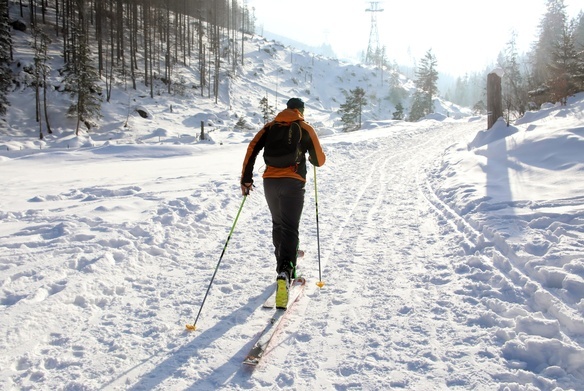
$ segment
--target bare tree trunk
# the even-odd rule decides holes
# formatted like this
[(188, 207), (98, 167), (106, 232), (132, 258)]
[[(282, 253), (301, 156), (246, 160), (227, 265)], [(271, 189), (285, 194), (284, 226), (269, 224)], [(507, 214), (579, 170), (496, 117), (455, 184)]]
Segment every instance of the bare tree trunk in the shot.
[[(170, 95), (171, 91), (171, 55), (170, 32), (170, 10), (167, 4), (166, 23), (167, 21), (166, 42), (166, 69), (167, 87), (167, 91)], [(175, 20), (176, 23), (176, 17)]]
[(207, 69), (208, 77), (207, 85), (208, 87), (208, 92), (207, 97), (210, 98), (211, 96), (211, 78), (212, 72), (211, 74), (211, 69), (212, 57), (211, 59), (212, 51), (210, 50), (208, 50), (209, 55), (208, 58), (208, 71)]
[(105, 19), (103, 16), (104, 12), (102, 0), (95, 3), (96, 10), (95, 11), (95, 30), (97, 42), (97, 48), (98, 70), (100, 77), (104, 68), (103, 61), (103, 24)]
[(58, 38), (59, 35), (59, 14), (60, 16), (59, 0), (56, 0), (55, 3), (55, 33)]
[(29, 0), (29, 4), (30, 22), (31, 26), (35, 26), (36, 25), (35, 20), (35, 15), (34, 2), (31, 0)]
[(241, 64), (243, 67), (244, 63), (244, 50), (245, 32), (245, 28), (246, 12), (245, 14), (246, 9), (244, 8), (242, 11), (241, 34)]
[(47, 128), (47, 132), (52, 135), (52, 131), (51, 129), (48, 115), (47, 104), (47, 94), (46, 79), (46, 75), (44, 79), (43, 99), (44, 112), (45, 116), (45, 120)]
[(204, 31), (202, 27), (202, 21), (203, 20), (199, 19), (198, 26), (198, 34), (199, 56), (199, 60), (200, 80), (201, 96), (204, 96), (204, 92), (206, 76), (205, 75), (206, 65), (205, 60), (206, 62), (206, 55), (205, 50), (206, 48), (203, 42), (203, 37)]
[(150, 37), (147, 44), (149, 45), (149, 54), (150, 54), (148, 59), (149, 65), (149, 70), (150, 90), (150, 97), (154, 99), (154, 94), (153, 87), (154, 83), (153, 76), (153, 41), (155, 38), (155, 34), (150, 34)]
[(131, 8), (130, 29), (130, 71), (132, 82), (132, 86), (135, 91), (137, 89), (136, 80), (136, 76), (135, 72), (137, 68), (137, 61), (136, 57), (137, 51), (138, 19), (138, 8), (136, 2), (132, 2)]
[(80, 127), (81, 117), (79, 113), (79, 105), (78, 103), (77, 116), (77, 120), (75, 134), (77, 137), (79, 134)]
[[(43, 137), (42, 126), (42, 121), (40, 113), (40, 88), (38, 84), (39, 84), (40, 80), (38, 78), (37, 81), (35, 89), (35, 93), (36, 119), (39, 124), (39, 137), (42, 141)], [(39, 72), (37, 69), (35, 72)]]
[(150, 48), (149, 41), (150, 40), (149, 33), (150, 29), (149, 10), (149, 4), (145, 4), (143, 7), (143, 25), (144, 47), (144, 66), (145, 64), (144, 73), (145, 85), (148, 87), (150, 83), (148, 78), (149, 76), (149, 58), (151, 54), (149, 52)]
[[(43, 82), (43, 105), (44, 109), (45, 119), (48, 134), (53, 134), (51, 129), (48, 115), (47, 104), (47, 68), (46, 64), (43, 64), (42, 72)], [(45, 45), (44, 50), (44, 56), (46, 62), (47, 54), (47, 49)]]
[(35, 63), (34, 72), (35, 96), (35, 119), (38, 123), (40, 119), (40, 100), (39, 102), (40, 96), (39, 92), (40, 86), (40, 61), (39, 56), (40, 58), (39, 51), (39, 40), (38, 35), (40, 34), (38, 29), (35, 27), (33, 27), (34, 37), (35, 59), (34, 58)]

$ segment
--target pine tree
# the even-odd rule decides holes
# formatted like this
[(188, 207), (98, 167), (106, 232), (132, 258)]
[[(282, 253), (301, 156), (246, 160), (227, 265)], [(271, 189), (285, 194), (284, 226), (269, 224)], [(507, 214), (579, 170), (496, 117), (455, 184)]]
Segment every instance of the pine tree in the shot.
[(437, 93), (438, 90), (437, 85), (438, 78), (437, 61), (430, 49), (422, 60), (416, 72), (416, 79), (415, 83), (417, 90), (413, 98), (412, 107), (410, 113), (410, 121), (415, 121), (433, 112), (434, 110), (433, 100)]
[(391, 71), (389, 78), (389, 94), (388, 99), (392, 104), (396, 105), (408, 97), (408, 92), (401, 85), (399, 80), (400, 74), (396, 71)]
[(581, 11), (574, 21), (573, 41), (577, 52), (576, 68), (576, 73), (574, 76), (574, 82), (578, 91), (584, 91), (584, 12)]
[(260, 101), (260, 108), (264, 122), (265, 123), (267, 123), (274, 116), (275, 112), (274, 107), (270, 105), (269, 104), (268, 99), (267, 97), (263, 97)]
[(554, 49), (554, 45), (562, 40), (562, 36), (566, 27), (567, 20), (566, 7), (563, 0), (546, 0), (547, 11), (540, 22), (539, 29), (539, 37), (532, 54), (532, 64), (533, 64), (531, 85), (530, 88), (536, 90), (536, 89), (545, 90), (546, 84), (550, 78), (549, 70), (548, 66), (552, 60), (551, 56)]
[(578, 72), (578, 56), (574, 46), (573, 37), (570, 27), (566, 27), (559, 42), (554, 45), (551, 55), (551, 61), (548, 66), (549, 78), (548, 84), (550, 89), (551, 98), (555, 101), (559, 102), (564, 105), (567, 103), (567, 97), (577, 92), (577, 89), (574, 83), (574, 77)]
[(340, 105), (339, 113), (341, 114), (341, 120), (343, 124), (343, 131), (351, 131), (360, 129), (362, 124), (362, 115), (363, 107), (368, 104), (368, 103), (365, 97), (365, 93), (364, 89), (358, 87), (353, 90), (349, 90), (349, 94), (345, 93), (346, 99), (345, 103)]
[(404, 108), (400, 101), (398, 102), (395, 108), (396, 108), (396, 111), (394, 113), (393, 112), (392, 119), (397, 120), (403, 120), (404, 116)]
[(0, 116), (4, 116), (6, 114), (9, 103), (7, 96), (12, 84), (12, 73), (9, 66), (11, 61), (11, 52), (12, 44), (10, 32), (10, 27), (8, 23), (8, 0), (0, 0)]
[(508, 43), (504, 54), (499, 59), (499, 66), (505, 71), (502, 80), (502, 87), (503, 103), (506, 109), (507, 124), (509, 124), (512, 113), (516, 113), (519, 117), (525, 113), (527, 104), (527, 94), (523, 76), (520, 70), (519, 59), (516, 48), (516, 34), (512, 32), (512, 37)]
[(584, 50), (584, 11), (580, 11), (578, 15), (574, 21), (574, 27), (573, 36), (575, 45), (578, 51)]
[(426, 109), (425, 102), (425, 96), (421, 91), (417, 90), (414, 94), (412, 101), (412, 105), (410, 109), (410, 113), (408, 119), (409, 121), (414, 122), (422, 118), (426, 115), (429, 114)]
[(468, 93), (468, 75), (465, 75), (464, 78), (458, 77), (456, 80), (454, 95), (452, 99), (453, 102), (462, 105), (468, 105), (467, 99)]

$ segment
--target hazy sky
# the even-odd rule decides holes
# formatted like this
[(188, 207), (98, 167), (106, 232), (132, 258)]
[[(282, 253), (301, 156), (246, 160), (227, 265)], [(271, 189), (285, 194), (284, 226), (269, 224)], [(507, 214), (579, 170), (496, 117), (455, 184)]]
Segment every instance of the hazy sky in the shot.
[[(341, 1), (333, 0), (245, 0), (250, 9), (254, 6), (258, 32), (266, 31), (291, 38), (310, 45), (329, 43), (340, 58), (359, 58), (358, 53), (366, 50), (369, 42), (372, 15), (376, 17), (380, 44), (386, 47), (389, 60), (412, 64), (414, 59), (419, 61), (430, 48), (436, 57), (440, 71), (457, 75), (469, 71), (478, 71), (495, 62), (498, 54), (510, 39), (512, 30), (517, 33), (517, 43), (520, 50), (525, 53), (536, 40), (539, 22), (546, 11), (545, 0), (491, 0), (487, 1), (469, 0), (416, 0), (378, 1), (377, 8), (383, 12), (365, 12), (372, 7), (371, 2), (358, 0)], [(583, 9), (582, 0), (565, 0), (569, 17), (574, 17)]]

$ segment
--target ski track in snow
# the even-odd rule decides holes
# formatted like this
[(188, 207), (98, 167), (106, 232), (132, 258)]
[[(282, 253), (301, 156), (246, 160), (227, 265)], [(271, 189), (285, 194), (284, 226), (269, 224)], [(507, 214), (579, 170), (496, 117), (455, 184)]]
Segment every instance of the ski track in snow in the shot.
[[(460, 387), (465, 389), (488, 384), (488, 376), (474, 360), (486, 361), (493, 356), (481, 342), (481, 334), (471, 325), (462, 337), (457, 323), (473, 311), (472, 306), (452, 296), (451, 289), (443, 290), (440, 286), (458, 283), (452, 264), (459, 258), (458, 232), (445, 228), (440, 221), (435, 221), (418, 183), (418, 173), (433, 155), (453, 141), (441, 135), (450, 130), (440, 127), (421, 145), (414, 135), (431, 129), (419, 129), (405, 134), (393, 133), (379, 149), (377, 143), (371, 145), (372, 151), (368, 153), (368, 142), (351, 146), (353, 153), (337, 147), (331, 159), (347, 159), (334, 167), (346, 167), (347, 171), (334, 169), (335, 176), (325, 180), (333, 185), (327, 188), (329, 195), (323, 194), (324, 199), (333, 200), (336, 207), (332, 221), (343, 222), (337, 231), (331, 224), (326, 231), (334, 232), (326, 259), (327, 275), (332, 279), (326, 294), (320, 292), (314, 299), (315, 303), (307, 307), (304, 321), (306, 329), (299, 333), (298, 342), (281, 366), (292, 368), (299, 379), (287, 385), (302, 389), (317, 385), (325, 389), (363, 388), (368, 389), (398, 388), (423, 389)], [(445, 240), (453, 254), (442, 254)], [(316, 357), (316, 363), (305, 364), (307, 357)], [(354, 350), (345, 358), (335, 353)]]
[[(522, 250), (483, 223), (451, 208), (447, 194), (440, 191), (441, 162), (448, 148), (481, 129), (482, 124), (425, 121), (361, 133), (361, 142), (343, 142), (343, 134), (322, 139), (329, 162), (317, 171), (322, 274), (325, 286), (319, 290), (313, 178), (310, 170), (305, 207), (301, 228), (301, 246), (307, 253), (299, 265), (309, 284), (261, 363), (254, 371), (240, 364), (271, 315), (260, 306), (273, 288), (275, 262), (271, 253), (270, 223), (261, 183), (247, 200), (194, 333), (184, 331), (184, 324), (193, 322), (242, 199), (237, 188), (238, 169), (210, 177), (205, 186), (188, 186), (194, 177), (189, 160), (176, 159), (176, 173), (145, 184), (131, 178), (123, 188), (106, 183), (65, 190), (60, 194), (39, 194), (28, 201), (48, 207), (2, 213), (0, 280), (2, 389), (122, 390), (309, 389), (337, 390), (434, 389), (530, 389), (577, 388), (584, 378), (583, 323), (576, 300), (558, 293), (548, 269), (539, 269)], [(115, 214), (133, 210), (137, 218), (118, 222)], [(541, 353), (561, 351), (564, 361)], [(243, 156), (243, 146), (233, 149)]]

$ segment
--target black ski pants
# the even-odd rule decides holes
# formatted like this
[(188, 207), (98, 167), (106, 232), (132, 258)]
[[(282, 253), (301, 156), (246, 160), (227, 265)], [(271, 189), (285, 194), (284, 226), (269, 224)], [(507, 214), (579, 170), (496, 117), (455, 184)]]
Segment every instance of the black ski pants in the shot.
[(291, 178), (264, 178), (264, 189), (266, 200), (272, 216), (272, 236), (277, 264), (276, 273), (284, 271), (288, 272), (292, 278), (294, 277), (299, 241), (299, 225), (304, 203), (305, 187), (305, 183), (299, 180)]

